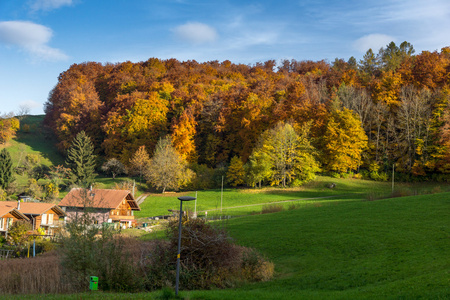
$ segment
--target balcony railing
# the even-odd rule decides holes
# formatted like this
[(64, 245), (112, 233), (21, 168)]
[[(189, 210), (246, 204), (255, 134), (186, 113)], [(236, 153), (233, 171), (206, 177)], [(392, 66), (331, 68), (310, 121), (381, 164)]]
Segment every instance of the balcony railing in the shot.
[(134, 216), (120, 215), (110, 215), (109, 217), (112, 221), (127, 220), (133, 220), (135, 219)]
[(41, 223), (40, 226), (51, 227), (59, 227), (64, 225), (64, 222), (59, 220), (52, 220), (54, 221), (50, 224), (46, 223)]

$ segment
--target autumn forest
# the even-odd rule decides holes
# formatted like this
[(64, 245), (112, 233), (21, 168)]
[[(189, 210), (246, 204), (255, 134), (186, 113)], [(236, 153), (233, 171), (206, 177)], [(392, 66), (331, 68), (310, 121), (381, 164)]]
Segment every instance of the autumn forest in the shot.
[[(61, 74), (45, 105), (45, 122), (58, 136), (60, 151), (66, 151), (78, 133), (83, 130), (91, 139), (99, 157), (115, 158), (128, 165), (133, 155), (143, 145), (151, 155), (161, 137), (170, 136), (174, 147), (183, 159), (193, 166), (213, 169), (233, 165), (238, 161), (246, 166), (252, 166), (257, 174), (256, 167), (270, 147), (277, 148), (276, 138), (281, 134), (295, 134), (296, 138), (297, 164), (291, 163), (294, 170), (308, 167), (310, 171), (337, 174), (361, 173), (375, 180), (388, 180), (393, 168), (406, 180), (450, 180), (450, 48), (416, 54), (412, 45), (406, 42), (397, 45), (393, 42), (376, 52), (369, 49), (361, 59), (326, 61), (271, 60), (251, 65), (214, 61), (207, 62), (149, 59), (145, 62), (108, 64), (89, 62), (73, 65)], [(301, 172), (289, 171), (289, 166), (285, 166), (288, 182), (294, 182)], [(282, 179), (269, 181), (273, 184), (280, 184)], [(266, 180), (263, 175), (259, 180)]]

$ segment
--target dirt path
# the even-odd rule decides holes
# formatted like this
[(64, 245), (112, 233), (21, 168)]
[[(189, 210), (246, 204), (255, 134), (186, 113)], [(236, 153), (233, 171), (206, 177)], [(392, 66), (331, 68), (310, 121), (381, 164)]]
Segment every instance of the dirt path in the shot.
[(138, 204), (139, 205), (144, 201), (149, 194), (143, 194), (137, 198), (136, 201)]

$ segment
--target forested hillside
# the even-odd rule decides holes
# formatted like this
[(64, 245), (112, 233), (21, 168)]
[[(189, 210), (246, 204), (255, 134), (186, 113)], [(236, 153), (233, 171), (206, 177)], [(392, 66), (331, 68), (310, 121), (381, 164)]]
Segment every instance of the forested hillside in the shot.
[(346, 61), (338, 59), (331, 63), (324, 61), (268, 61), (251, 65), (235, 64), (229, 61), (200, 63), (195, 61), (180, 62), (175, 59), (162, 60), (154, 58), (138, 63), (127, 62), (112, 64), (89, 62), (73, 65), (59, 76), (57, 85), (51, 92), (45, 108), (46, 122), (58, 136), (60, 150), (67, 149), (77, 133), (83, 130), (91, 137), (98, 153), (108, 158), (117, 158), (126, 164), (142, 144), (152, 153), (160, 137), (170, 134), (175, 148), (189, 162), (215, 167), (229, 164), (234, 155), (244, 163), (257, 158), (256, 150), (261, 148), (268, 139), (269, 131), (288, 123), (303, 140), (302, 147), (319, 162), (323, 171), (342, 173), (364, 169), (375, 179), (386, 177), (395, 165), (395, 170), (409, 176), (424, 178), (444, 179), (450, 170), (450, 117), (449, 113), (450, 47), (439, 51), (415, 54), (411, 44), (404, 42), (399, 46), (391, 43), (377, 53), (370, 50), (358, 61), (353, 57)]

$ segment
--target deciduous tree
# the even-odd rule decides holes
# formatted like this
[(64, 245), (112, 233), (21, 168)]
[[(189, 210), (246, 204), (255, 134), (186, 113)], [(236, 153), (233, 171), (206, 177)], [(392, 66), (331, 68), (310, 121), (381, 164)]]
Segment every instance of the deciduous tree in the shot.
[(18, 119), (14, 117), (14, 116), (14, 113), (6, 114), (0, 116), (0, 144), (4, 144), (5, 143), (15, 136), (16, 133), (20, 126), (20, 123)]
[(150, 158), (145, 148), (145, 146), (140, 146), (136, 152), (135, 152), (130, 160), (130, 169), (131, 173), (135, 175), (139, 175), (141, 181), (142, 176), (145, 172), (149, 166), (150, 162)]
[(291, 124), (287, 123), (278, 123), (275, 127), (264, 132), (258, 145), (254, 151), (255, 155), (260, 151), (264, 152), (267, 156), (271, 165), (271, 185), (281, 185), (285, 187), (289, 184), (298, 184), (313, 179), (315, 172), (319, 171), (318, 164), (312, 154), (314, 150), (308, 140), (309, 126), (303, 127), (300, 136), (295, 130)]
[(231, 161), (226, 174), (227, 182), (232, 186), (238, 186), (244, 184), (245, 180), (245, 172), (244, 165), (242, 161), (238, 156), (234, 156), (231, 160)]
[(111, 174), (114, 180), (117, 175), (127, 173), (127, 171), (125, 167), (120, 161), (115, 158), (110, 158), (103, 164), (101, 168), (104, 172), (111, 173)]
[(343, 173), (353, 170), (355, 170), (361, 165), (361, 156), (362, 152), (367, 146), (367, 141), (368, 139), (362, 127), (358, 116), (351, 110), (345, 108), (342, 110), (335, 110), (331, 115), (329, 119), (324, 137), (324, 164), (328, 170)]
[(145, 176), (149, 183), (158, 189), (161, 189), (163, 194), (168, 189), (178, 190), (181, 187), (187, 184), (191, 180), (193, 173), (187, 166), (187, 164), (176, 151), (172, 144), (171, 136), (168, 136), (159, 140), (148, 168), (146, 171)]

